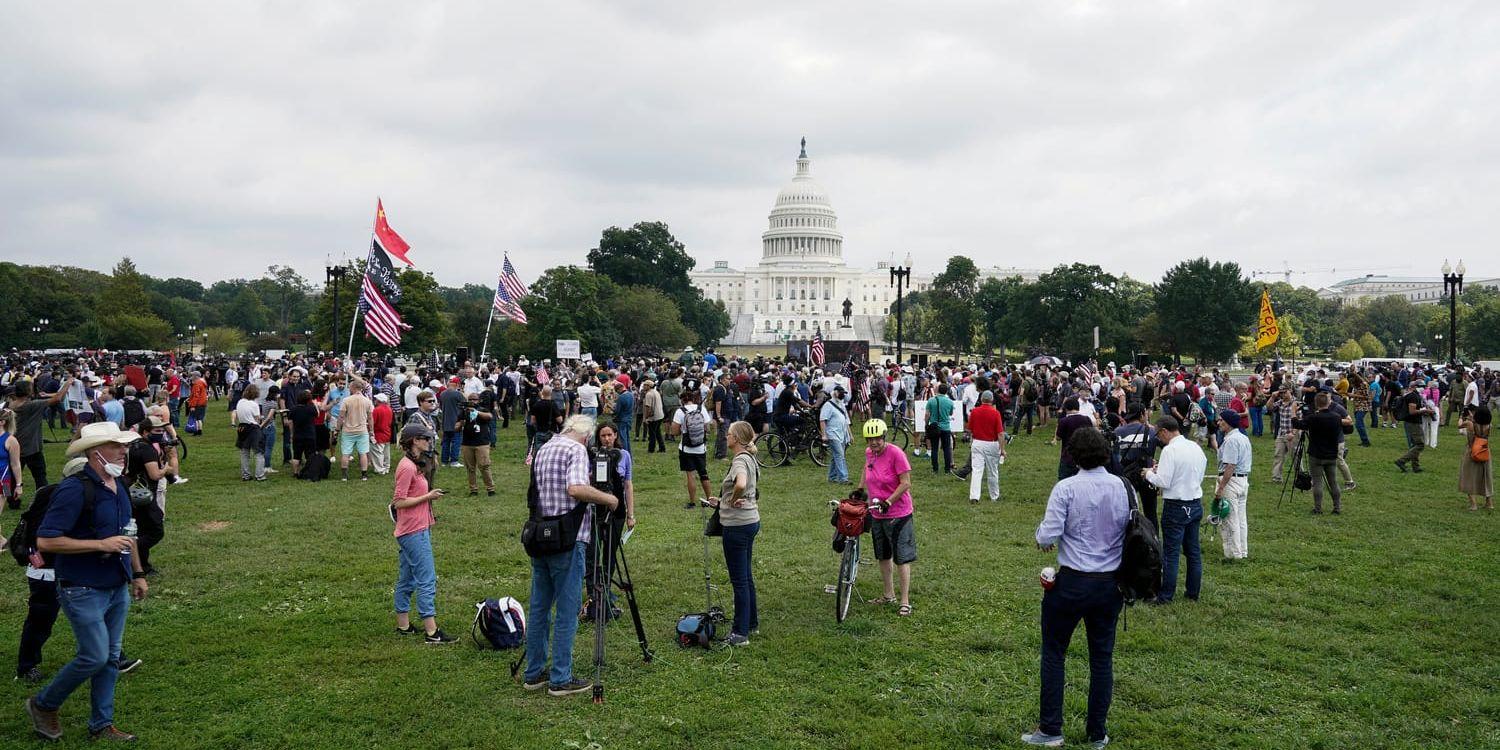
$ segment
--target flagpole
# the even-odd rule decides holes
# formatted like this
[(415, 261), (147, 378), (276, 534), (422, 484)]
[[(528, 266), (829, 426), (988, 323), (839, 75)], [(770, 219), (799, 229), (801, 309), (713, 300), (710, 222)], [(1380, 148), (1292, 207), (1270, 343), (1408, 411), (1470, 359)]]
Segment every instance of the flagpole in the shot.
[(490, 307), (489, 315), (482, 345), (481, 355), (479, 359), (481, 366), (486, 360), (485, 356), (487, 352), (487, 342), (494, 316), (495, 308), (494, 303)]

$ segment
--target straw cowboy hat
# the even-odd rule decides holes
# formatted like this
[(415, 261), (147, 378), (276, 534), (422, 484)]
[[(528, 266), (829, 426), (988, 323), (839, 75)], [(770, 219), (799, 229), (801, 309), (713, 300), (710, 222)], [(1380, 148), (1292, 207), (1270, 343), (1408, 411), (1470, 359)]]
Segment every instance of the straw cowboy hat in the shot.
[(140, 435), (133, 431), (122, 430), (111, 421), (86, 424), (80, 431), (80, 437), (69, 444), (66, 451), (66, 455), (71, 456), (80, 455), (92, 448), (111, 442), (123, 444), (127, 444), (140, 439)]

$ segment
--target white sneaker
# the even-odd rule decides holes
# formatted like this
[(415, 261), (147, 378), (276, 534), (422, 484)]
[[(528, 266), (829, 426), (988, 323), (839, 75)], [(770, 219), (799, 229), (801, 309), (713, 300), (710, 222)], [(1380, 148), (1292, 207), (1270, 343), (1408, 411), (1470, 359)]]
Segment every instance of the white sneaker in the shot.
[(269, 474), (281, 473), (276, 469), (268, 467), (264, 471)]
[(1064, 744), (1064, 735), (1049, 735), (1043, 734), (1038, 731), (1033, 732), (1024, 734), (1020, 738), (1023, 743), (1030, 745), (1049, 747), (1062, 747)]

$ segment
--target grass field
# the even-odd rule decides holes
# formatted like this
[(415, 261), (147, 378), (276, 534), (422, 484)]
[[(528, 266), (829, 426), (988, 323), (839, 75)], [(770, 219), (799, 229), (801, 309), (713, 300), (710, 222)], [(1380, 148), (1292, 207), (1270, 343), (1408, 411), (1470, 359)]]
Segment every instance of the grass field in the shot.
[[(520, 427), (504, 431), (495, 454), (499, 497), (466, 498), (462, 469), (441, 469), (438, 484), (452, 491), (438, 506), (433, 541), (439, 576), (439, 623), (466, 641), (441, 648), (393, 634), (390, 610), (397, 552), (386, 511), (391, 479), (307, 484), (281, 473), (265, 484), (242, 485), (227, 419), (217, 410), (208, 436), (192, 439), (187, 484), (170, 491), (167, 537), (153, 558), (163, 572), (129, 617), (125, 647), (146, 664), (120, 681), (117, 723), (158, 748), (518, 747), (523, 748), (776, 748), (1008, 747), (1034, 725), (1037, 710), (1040, 589), (1036, 572), (1055, 558), (1035, 550), (1032, 537), (1055, 473), (1056, 451), (1039, 436), (1018, 438), (1003, 471), (1003, 502), (969, 506), (966, 485), (914, 461), (919, 553), (913, 584), (914, 617), (860, 603), (839, 626), (824, 588), (836, 572), (825, 501), (835, 495), (810, 461), (762, 474), (763, 528), (754, 553), (763, 627), (749, 648), (708, 652), (680, 650), (670, 639), (678, 615), (703, 608), (700, 517), (687, 510), (674, 456), (637, 454), (638, 529), (627, 547), (656, 661), (643, 665), (627, 620), (610, 626), (607, 704), (524, 692), (508, 675), (514, 653), (478, 652), (466, 639), (476, 600), (507, 595), (527, 599), (530, 567), (517, 539), (525, 511)], [(1358, 489), (1345, 497), (1345, 515), (1312, 517), (1307, 493), (1276, 508), (1278, 488), (1269, 484), (1272, 443), (1259, 439), (1250, 502), (1250, 561), (1224, 565), (1216, 541), (1206, 541), (1203, 600), (1134, 610), (1117, 640), (1115, 701), (1109, 728), (1119, 748), (1500, 748), (1500, 517), (1468, 511), (1456, 488), (1459, 437), (1448, 428), (1421, 475), (1399, 474), (1391, 464), (1403, 445), (1400, 430), (1380, 429), (1373, 448), (1350, 448)], [(1081, 632), (1070, 655), (1065, 730), (1071, 745), (1082, 745), (1087, 667)], [(21, 706), (27, 689), (6, 679), (1, 685), (0, 748), (32, 744)], [(10, 670), (25, 607), (24, 573), (16, 567), (0, 596), (8, 624), (0, 641)], [(62, 708), (68, 744), (86, 742), (87, 688)], [(50, 674), (72, 657), (72, 635), (61, 618), (42, 667)], [(583, 629), (575, 651), (578, 675), (591, 676), (591, 631)], [(717, 546), (711, 557), (724, 607), (732, 601)], [(877, 595), (875, 567), (861, 569), (861, 597)], [(64, 446), (52, 445), (48, 465), (56, 480)]]

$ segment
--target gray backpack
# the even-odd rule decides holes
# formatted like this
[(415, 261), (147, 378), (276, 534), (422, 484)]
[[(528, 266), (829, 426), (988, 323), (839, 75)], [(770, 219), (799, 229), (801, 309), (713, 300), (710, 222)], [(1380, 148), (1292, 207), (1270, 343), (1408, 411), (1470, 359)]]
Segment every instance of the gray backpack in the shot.
[(690, 410), (683, 407), (682, 446), (692, 448), (705, 445), (706, 436), (706, 415), (701, 407)]

